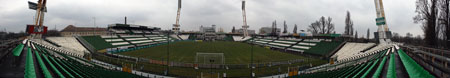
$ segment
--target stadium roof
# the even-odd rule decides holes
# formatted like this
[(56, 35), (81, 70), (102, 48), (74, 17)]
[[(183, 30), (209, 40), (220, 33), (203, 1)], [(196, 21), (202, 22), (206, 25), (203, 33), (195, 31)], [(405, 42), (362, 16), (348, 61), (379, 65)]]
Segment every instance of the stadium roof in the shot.
[(106, 33), (107, 29), (105, 28), (91, 27), (77, 27), (73, 25), (69, 25), (60, 32), (89, 32), (98, 31), (96, 32), (101, 31), (105, 31)]

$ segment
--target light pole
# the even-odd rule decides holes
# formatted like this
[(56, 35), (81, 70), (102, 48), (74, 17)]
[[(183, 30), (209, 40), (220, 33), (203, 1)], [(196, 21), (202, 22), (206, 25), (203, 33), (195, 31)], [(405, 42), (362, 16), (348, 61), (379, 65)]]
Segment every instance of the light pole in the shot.
[(169, 75), (169, 69), (170, 65), (169, 60), (170, 56), (169, 58), (169, 54), (170, 50), (169, 52), (170, 48), (169, 50), (170, 45), (170, 41), (169, 36), (171, 31), (169, 30), (167, 33), (167, 64), (166, 75)]
[(250, 74), (251, 76), (249, 77), (253, 77), (253, 55), (254, 41), (255, 41), (253, 37), (252, 39), (251, 48), (251, 59), (250, 70)]

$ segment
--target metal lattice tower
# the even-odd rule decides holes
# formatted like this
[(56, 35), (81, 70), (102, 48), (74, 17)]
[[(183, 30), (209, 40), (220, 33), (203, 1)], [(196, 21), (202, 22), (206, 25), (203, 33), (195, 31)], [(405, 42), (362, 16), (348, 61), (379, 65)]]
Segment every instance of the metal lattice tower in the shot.
[(376, 13), (377, 17), (376, 19), (376, 23), (378, 27), (378, 35), (380, 42), (381, 43), (386, 42), (390, 42), (390, 41), (387, 36), (386, 33), (387, 35), (386, 31), (389, 31), (388, 26), (386, 23), (385, 17), (384, 8), (382, 0), (374, 0), (376, 9)]
[[(46, 4), (47, 0), (38, 0), (37, 6), (33, 6), (33, 7), (36, 7), (32, 9), (36, 10), (36, 15), (34, 27), (35, 26), (39, 27), (37, 28), (39, 29), (44, 28), (43, 25), (44, 21), (43, 23), (44, 19), (44, 15), (47, 10), (46, 9)], [(32, 36), (30, 37), (40, 39), (42, 36), (42, 34), (32, 34)]]
[(178, 34), (180, 31), (180, 27), (179, 20), (180, 16), (181, 4), (181, 0), (178, 0), (178, 8), (177, 13), (176, 22), (177, 23), (173, 24), (173, 28), (171, 29), (176, 33), (174, 34)]
[(243, 0), (242, 2), (242, 6), (243, 20), (243, 27), (242, 25), (243, 30), (244, 34), (243, 32), (244, 37), (245, 37), (249, 36), (247, 28), (248, 30), (249, 26), (247, 25), (246, 16), (245, 4), (245, 0)]

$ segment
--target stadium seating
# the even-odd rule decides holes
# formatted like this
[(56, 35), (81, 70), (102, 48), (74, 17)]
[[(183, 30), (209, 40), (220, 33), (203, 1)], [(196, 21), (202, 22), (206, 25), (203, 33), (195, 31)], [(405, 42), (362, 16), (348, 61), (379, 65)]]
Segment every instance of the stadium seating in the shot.
[(180, 38), (178, 38), (178, 36), (174, 34), (169, 36), (172, 38), (174, 38), (178, 40), (183, 40)]
[(243, 41), (251, 39), (251, 37), (247, 37), (239, 36), (233, 36), (233, 40), (236, 41)]
[(117, 33), (127, 33), (128, 31), (129, 30), (124, 30), (114, 29), (110, 29), (110, 31)]
[(197, 38), (197, 36), (195, 35), (189, 35), (189, 38), (187, 39), (192, 40), (196, 40)]
[(86, 48), (79, 42), (78, 41), (75, 37), (47, 37), (47, 39), (53, 42), (54, 42), (62, 47), (69, 49), (75, 50), (75, 52), (88, 52)]
[(233, 36), (229, 35), (228, 35), (223, 39), (226, 41), (234, 41)]
[(318, 55), (325, 55), (327, 54), (339, 46), (342, 42), (338, 41), (334, 41), (322, 39), (298, 39), (282, 38), (278, 39), (274, 38), (259, 38), (257, 37), (252, 40), (247, 41), (248, 43), (252, 43), (253, 40), (255, 44), (263, 46), (268, 46), (274, 48), (281, 49), (285, 49), (291, 51), (303, 53), (306, 53)]
[[(313, 54), (317, 55), (321, 55), (324, 56), (328, 54), (337, 48), (344, 42), (340, 41), (337, 41), (323, 40), (319, 42), (310, 42), (306, 40), (306, 41), (303, 42), (309, 42), (310, 45), (308, 45), (312, 47), (311, 48), (307, 50), (305, 50), (305, 53)], [(315, 43), (315, 45), (312, 44)]]
[[(26, 54), (24, 77), (27, 78), (35, 78), (37, 77), (42, 78), (40, 77), (51, 78), (55, 77), (62, 78), (68, 77), (75, 78), (96, 78), (100, 77), (111, 78), (125, 78), (132, 77), (130, 78), (140, 77), (142, 76), (140, 76), (129, 73), (123, 72), (122, 71), (110, 70), (88, 61), (82, 58), (70, 56), (68, 55), (62, 54), (62, 52), (58, 52), (57, 50), (50, 49), (50, 47), (45, 47), (45, 46), (35, 42), (36, 41), (31, 41), (25, 45), (27, 49), (27, 56)], [(79, 61), (82, 60), (83, 62)]]
[(374, 45), (376, 44), (374, 43), (359, 43), (347, 42), (340, 50), (335, 53), (332, 57), (337, 57), (337, 60), (343, 60), (341, 59), (352, 57), (357, 54), (362, 53), (359, 51), (361, 51)]
[[(32, 39), (28, 41), (44, 47), (47, 48), (52, 49), (50, 50), (55, 50), (62, 53), (73, 56), (81, 57), (84, 56), (85, 52), (78, 52), (73, 49), (69, 49), (62, 47), (58, 47), (51, 44), (41, 39)], [(30, 45), (28, 44), (28, 46), (32, 46)]]
[(399, 56), (401, 60), (404, 65), (405, 68), (408, 73), (409, 76), (411, 77), (426, 78), (431, 78), (432, 76), (418, 64), (410, 57), (402, 50), (400, 48), (398, 51)]
[(145, 33), (143, 31), (137, 30), (132, 30), (133, 33), (140, 34)]
[(14, 56), (20, 56), (24, 48), (24, 44), (20, 43), (19, 46), (18, 44), (16, 48), (14, 48), (13, 53)]
[(189, 39), (189, 35), (179, 35), (179, 37), (183, 40), (188, 40)]
[[(301, 71), (299, 75), (291, 76), (288, 78), (351, 78), (349, 77), (356, 78), (365, 78), (369, 77), (376, 78), (382, 77), (391, 78), (401, 77), (420, 78), (433, 78), (435, 77), (425, 70), (407, 55), (400, 49), (396, 49), (392, 47), (387, 48), (389, 49), (384, 49), (377, 51), (373, 54), (349, 61), (335, 64), (332, 65), (328, 64), (317, 67), (312, 68)], [(397, 60), (399, 56), (401, 62), (398, 62)], [(406, 72), (408, 73), (395, 73), (398, 72)]]
[(113, 52), (113, 53), (126, 51), (135, 50), (143, 48), (148, 47), (151, 45), (162, 44), (166, 43), (168, 40), (173, 41), (179, 40), (176, 38), (168, 37), (164, 35), (159, 35), (155, 34), (153, 35), (114, 35), (94, 36), (82, 36), (83, 39), (87, 41), (90, 45), (94, 46), (97, 50), (106, 50), (106, 52)]

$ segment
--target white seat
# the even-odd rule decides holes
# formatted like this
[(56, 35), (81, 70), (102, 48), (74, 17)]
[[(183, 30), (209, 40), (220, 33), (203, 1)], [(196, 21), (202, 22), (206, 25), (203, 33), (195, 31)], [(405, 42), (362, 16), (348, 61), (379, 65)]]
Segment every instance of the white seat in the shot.
[(187, 40), (189, 37), (189, 35), (178, 35), (182, 38), (180, 39)]
[(314, 46), (317, 44), (313, 43), (307, 43), (301, 42), (297, 44), (303, 45)]
[(124, 39), (130, 41), (133, 40), (147, 40), (149, 38), (144, 38), (146, 37), (142, 38), (126, 38)]
[(106, 42), (110, 42), (121, 41), (125, 41), (122, 39), (105, 39)]
[(143, 43), (152, 42), (152, 40), (146, 40), (142, 41), (138, 41), (130, 42), (134, 44)]
[(340, 50), (335, 53), (332, 57), (337, 57), (337, 60), (342, 60), (353, 57), (363, 55), (367, 53), (361, 53), (361, 51), (370, 47), (376, 44), (374, 43), (357, 43), (347, 42)]
[(312, 47), (303, 46), (295, 45), (291, 47), (297, 48), (304, 49), (310, 49)]
[(120, 42), (116, 43), (110, 43), (113, 45), (121, 45), (130, 44), (127, 42)]
[(275, 45), (286, 47), (291, 46), (286, 44), (273, 43), (270, 43), (268, 44)]
[(75, 37), (47, 37), (47, 39), (61, 46), (62, 47), (66, 48), (66, 50), (69, 50), (71, 52), (80, 52), (79, 54), (83, 53), (88, 50), (79, 42), (78, 41)]
[(277, 40), (273, 42), (283, 43), (290, 44), (295, 44), (297, 42), (285, 41), (281, 41)]
[(106, 36), (101, 36), (101, 38), (118, 38), (118, 36), (114, 35), (110, 35)]

